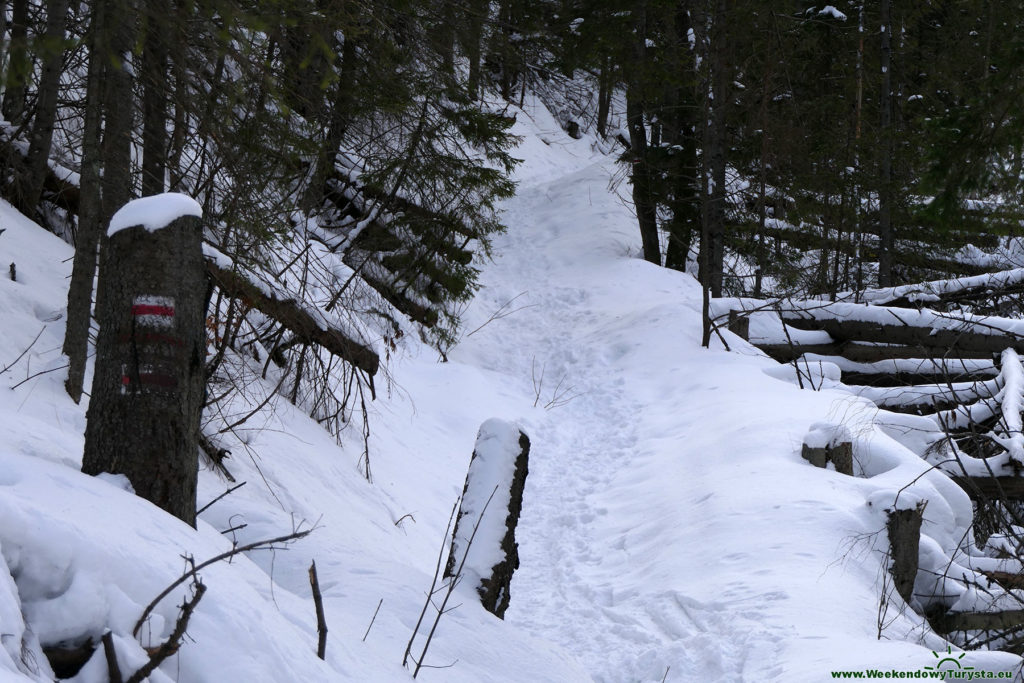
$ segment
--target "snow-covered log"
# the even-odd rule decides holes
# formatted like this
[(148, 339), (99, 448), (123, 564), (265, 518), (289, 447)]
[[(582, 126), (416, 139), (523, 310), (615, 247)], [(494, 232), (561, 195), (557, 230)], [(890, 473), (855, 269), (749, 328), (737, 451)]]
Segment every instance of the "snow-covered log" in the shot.
[(974, 500), (981, 501), (1001, 500), (1020, 501), (1024, 500), (1024, 477), (1012, 476), (974, 476), (968, 477), (951, 475), (952, 479)]
[(380, 358), (372, 349), (349, 337), (341, 331), (319, 322), (292, 300), (272, 296), (237, 272), (223, 268), (209, 258), (205, 261), (207, 273), (214, 284), (229, 297), (239, 299), (252, 306), (282, 325), (303, 340), (319, 345), (329, 352), (373, 376), (377, 372)]
[(920, 308), (924, 306), (931, 308), (945, 308), (952, 304), (968, 302), (972, 303), (994, 301), (1004, 297), (1024, 295), (1024, 268), (1016, 268), (999, 272), (918, 283), (893, 287), (867, 290), (861, 294), (858, 300), (876, 305), (904, 308)]
[(1024, 407), (1024, 369), (1019, 356), (1011, 347), (1003, 351), (1000, 376), (1002, 383), (1002, 390), (999, 395), (1001, 410), (1001, 418), (997, 433), (993, 435), (993, 439), (1006, 450), (1013, 462), (1024, 467), (1024, 433), (1022, 433), (1022, 419), (1021, 414)]
[[(826, 248), (853, 257), (860, 250), (859, 256), (867, 260), (878, 260), (878, 249), (870, 244), (855, 245), (845, 240), (838, 240), (802, 229), (797, 229), (783, 225), (750, 226), (751, 233), (759, 232), (766, 237), (782, 240), (792, 246), (806, 250)], [(914, 268), (969, 275), (976, 275), (987, 271), (985, 266), (936, 255), (934, 249), (921, 249), (919, 243), (902, 243), (893, 252), (893, 262)]]
[(782, 319), (787, 325), (799, 329), (823, 330), (837, 341), (852, 340), (904, 345), (921, 349), (922, 355), (940, 358), (974, 352), (999, 353), (1009, 346), (1024, 352), (1024, 322), (1013, 319), (965, 315), (954, 316), (933, 311), (838, 303), (830, 304), (804, 302), (793, 304), (782, 312)]
[[(872, 363), (885, 360), (921, 358), (922, 352), (920, 348), (898, 344), (852, 341), (809, 344), (782, 342), (771, 342), (753, 341), (753, 345), (763, 351), (772, 358), (780, 362), (790, 362), (806, 354), (814, 354), (822, 356), (836, 356), (860, 363)], [(959, 351), (956, 356), (964, 358), (991, 359), (992, 353), (987, 351)]]
[(880, 407), (896, 412), (907, 410), (932, 410), (937, 411), (948, 410), (973, 402), (994, 397), (999, 391), (998, 379), (994, 378), (981, 382), (945, 382), (893, 387), (861, 386), (847, 386), (852, 392), (871, 401)]
[(516, 424), (493, 418), (481, 424), (471, 460), (445, 572), (445, 577), (453, 577), (474, 587), (485, 609), (502, 618), (509, 604), (511, 578), (519, 565), (518, 548), (515, 538), (515, 531), (521, 512), (523, 491), (528, 470), (529, 438)]
[(977, 382), (989, 380), (998, 374), (998, 370), (991, 360), (948, 358), (898, 358), (867, 363), (858, 363), (841, 357), (806, 354), (797, 363), (831, 363), (840, 369), (843, 383), (849, 385), (894, 386), (924, 384), (939, 384), (951, 382)]
[(928, 622), (937, 633), (949, 633), (962, 631), (993, 630), (1003, 630), (1017, 628), (1024, 624), (1024, 610), (1005, 610), (994, 612), (952, 612), (931, 617)]

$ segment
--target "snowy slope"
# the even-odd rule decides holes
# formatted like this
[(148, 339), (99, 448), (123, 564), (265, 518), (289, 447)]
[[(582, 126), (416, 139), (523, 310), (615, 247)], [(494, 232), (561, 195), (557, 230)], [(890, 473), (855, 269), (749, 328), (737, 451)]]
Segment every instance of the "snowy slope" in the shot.
[[(537, 103), (528, 103), (514, 130), (523, 137), (520, 194), (505, 205), (508, 233), (495, 242), (495, 262), (483, 264), (483, 289), (467, 310), (466, 335), (446, 361), (408, 336), (378, 388), (370, 437), (373, 484), (361, 477), (362, 437), (352, 429), (341, 446), (285, 400), (274, 400), (244, 429), (228, 467), (245, 486), (210, 507), (195, 532), (118, 488), (117, 480), (97, 480), (78, 474), (85, 412), (62, 393), (59, 351), (70, 249), (3, 205), (0, 214), (0, 264), (17, 261), (18, 283), (0, 276), (0, 370), (29, 349), (0, 379), (0, 680), (48, 680), (35, 639), (48, 644), (114, 629), (123, 670), (133, 670), (144, 655), (128, 635), (143, 606), (184, 570), (183, 553), (201, 560), (242, 544), (314, 526), (312, 534), (282, 550), (257, 552), (201, 572), (209, 587), (188, 629), (192, 638), (151, 680), (211, 681), (402, 681), (411, 676), (400, 664), (430, 585), (452, 506), (461, 492), (478, 427), (490, 417), (516, 421), (531, 437), (530, 469), (518, 535), (521, 562), (504, 622), (483, 611), (464, 586), (440, 622), (424, 663), (420, 681), (826, 681), (832, 669), (917, 669), (932, 664), (946, 643), (926, 633), (918, 618), (891, 606), (880, 640), (877, 623), (881, 590), (884, 510), (908, 482), (919, 481), (903, 498), (928, 497), (925, 530), (937, 558), (954, 553), (970, 506), (919, 458), (912, 440), (877, 424), (867, 402), (837, 391), (806, 392), (780, 379), (777, 365), (729, 334), (732, 351), (699, 348), (699, 288), (690, 276), (653, 267), (639, 259), (639, 239), (629, 208), (609, 186), (615, 165), (586, 138), (572, 141)], [(856, 436), (857, 479), (810, 467), (799, 455), (801, 439), (818, 422), (842, 423)], [(329, 629), (326, 662), (315, 657), (316, 630), (306, 569), (316, 559)], [(183, 588), (164, 601), (146, 630), (154, 642), (167, 635), (187, 590)], [(1020, 658), (998, 653), (970, 653), (975, 668), (1016, 670)], [(211, 501), (229, 485), (206, 470), (200, 477), (199, 502)], [(81, 682), (106, 680), (102, 653), (78, 676)], [(413, 648), (420, 653), (432, 615)]]

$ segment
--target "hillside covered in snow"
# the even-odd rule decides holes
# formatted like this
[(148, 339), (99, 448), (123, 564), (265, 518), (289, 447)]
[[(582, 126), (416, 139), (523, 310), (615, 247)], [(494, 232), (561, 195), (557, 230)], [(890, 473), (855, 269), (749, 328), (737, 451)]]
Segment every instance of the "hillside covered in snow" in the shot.
[[(263, 404), (241, 431), (227, 466), (240, 487), (203, 509), (195, 531), (129, 492), (123, 478), (80, 474), (86, 411), (64, 393), (61, 345), (71, 249), (5, 204), (0, 211), (0, 263), (16, 263), (16, 278), (0, 277), (0, 681), (53, 681), (43, 647), (97, 645), (108, 630), (125, 677), (148, 659), (146, 649), (166, 640), (193, 588), (184, 583), (161, 601), (134, 637), (132, 631), (149, 602), (191, 566), (241, 546), (308, 530), (308, 535), (210, 565), (199, 572), (205, 592), (192, 615), (183, 645), (148, 678), (156, 682), (406, 681), (412, 672), (401, 664), (408, 643), (420, 658), (429, 628), (415, 630), (436, 566), (450, 545), (445, 526), (460, 495), (478, 427), (491, 417), (516, 422), (532, 441), (518, 540), (520, 561), (504, 621), (485, 612), (470, 587), (460, 586), (439, 620), (417, 678), (426, 681), (818, 681), (841, 671), (933, 671), (948, 645), (894, 593), (887, 573), (886, 510), (926, 502), (922, 567), (954, 563), (970, 573), (992, 558), (975, 557), (962, 536), (971, 524), (970, 500), (919, 456), (933, 436), (916, 423), (879, 419), (873, 404), (838, 389), (801, 390), (788, 370), (729, 332), (701, 348), (700, 287), (691, 275), (657, 267), (639, 258), (639, 237), (612, 160), (590, 136), (572, 140), (539, 102), (527, 98), (512, 132), (522, 136), (517, 195), (500, 206), (508, 232), (494, 239), (494, 260), (480, 260), (482, 289), (466, 308), (462, 337), (444, 359), (410, 334), (400, 340), (369, 410), (371, 482), (365, 476), (363, 436), (344, 430), (339, 443), (265, 381), (251, 390)], [(808, 431), (837, 429), (851, 436), (856, 477), (810, 466), (800, 455)], [(1020, 676), (1021, 658), (1011, 654), (973, 651), (962, 660), (965, 667)], [(328, 630), (325, 660), (316, 658), (316, 616), (307, 572), (315, 559)], [(200, 473), (199, 502), (203, 506), (234, 485), (209, 466)], [(109, 680), (101, 645), (73, 681), (91, 683)], [(950, 597), (964, 605), (980, 597), (963, 594)]]

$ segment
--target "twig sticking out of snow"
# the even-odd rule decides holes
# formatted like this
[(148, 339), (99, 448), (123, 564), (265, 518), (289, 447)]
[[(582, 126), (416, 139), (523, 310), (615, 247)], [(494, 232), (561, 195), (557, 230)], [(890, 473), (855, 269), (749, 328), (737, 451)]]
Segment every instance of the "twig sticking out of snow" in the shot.
[(242, 546), (236, 547), (207, 560), (195, 566), (173, 582), (152, 601), (145, 609), (133, 629), (132, 635), (137, 638), (140, 629), (158, 603), (176, 588), (189, 579), (195, 577), (200, 570), (215, 563), (242, 553), (254, 550), (274, 549), (277, 545), (304, 538), (314, 529), (299, 530), (273, 539), (259, 541)]
[(309, 569), (309, 577), (314, 603), (317, 621), (318, 640), (317, 655), (321, 660), (325, 660), (326, 644), (326, 640), (328, 629), (326, 622), (324, 610), (322, 594), (320, 590), (315, 561), (313, 561)]
[(141, 683), (166, 659), (177, 652), (187, 628), (190, 617), (206, 590), (206, 586), (201, 582), (197, 576), (193, 575), (193, 584), (194, 594), (181, 606), (181, 612), (178, 618), (173, 631), (168, 639), (151, 653), (149, 661), (124, 682), (126, 683)]

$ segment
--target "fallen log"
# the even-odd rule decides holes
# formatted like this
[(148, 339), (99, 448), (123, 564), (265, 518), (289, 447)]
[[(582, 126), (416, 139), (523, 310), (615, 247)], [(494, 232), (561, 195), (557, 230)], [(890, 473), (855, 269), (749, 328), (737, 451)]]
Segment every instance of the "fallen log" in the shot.
[(954, 482), (958, 484), (968, 495), (974, 501), (996, 500), (1012, 500), (1017, 501), (1024, 500), (1024, 477), (1018, 476), (974, 477), (951, 476)]
[[(1024, 336), (1020, 335), (1020, 321), (1000, 318), (974, 318), (967, 315), (962, 319), (945, 318), (934, 312), (848, 304), (821, 305), (810, 302), (806, 311), (795, 307), (782, 312), (782, 322), (797, 329), (808, 330), (823, 330), (838, 341), (858, 341), (877, 342), (907, 346), (920, 350), (920, 356), (939, 358), (972, 354), (997, 354), (1009, 347), (1024, 353)], [(857, 312), (873, 311), (873, 319), (858, 319)], [(886, 313), (890, 314), (892, 322), (882, 322), (878, 318)]]
[(908, 387), (922, 385), (939, 384), (946, 381), (954, 383), (973, 382), (980, 382), (993, 377), (995, 373), (962, 371), (927, 373), (919, 372), (883, 372), (871, 373), (851, 371), (843, 371), (842, 376), (842, 383), (852, 387), (862, 387), (885, 388)]
[(953, 612), (932, 616), (929, 621), (933, 629), (939, 633), (949, 633), (959, 631), (990, 630), (1006, 630), (1024, 626), (1024, 610), (1006, 610), (997, 612)]
[(1019, 573), (991, 570), (981, 570), (981, 573), (990, 580), (1007, 589), (1024, 589), (1024, 574)]
[[(437, 324), (439, 316), (436, 310), (415, 301), (410, 297), (385, 281), (374, 276), (366, 270), (360, 270), (360, 275), (365, 283), (375, 290), (389, 303), (412, 320), (430, 328)], [(347, 257), (344, 262), (349, 265), (354, 265)]]
[[(892, 359), (905, 359), (920, 358), (922, 354), (920, 348), (896, 344), (885, 344), (850, 341), (819, 344), (780, 343), (776, 342), (768, 343), (753, 340), (752, 344), (772, 358), (780, 362), (789, 362), (806, 354), (815, 354), (825, 356), (836, 356), (860, 363), (869, 363)], [(960, 358), (981, 359), (991, 359), (993, 353), (986, 351), (966, 351), (955, 354)]]
[[(769, 226), (762, 227), (750, 226), (750, 231), (759, 231), (766, 237), (777, 239), (804, 250), (827, 248), (852, 257), (856, 255), (859, 247), (861, 257), (870, 261), (878, 259), (878, 251), (875, 246), (868, 244), (856, 245), (848, 241), (839, 240), (805, 231)], [(893, 257), (894, 263), (920, 269), (965, 275), (978, 275), (991, 271), (987, 267), (958, 261), (954, 259), (928, 255), (923, 250), (917, 250), (901, 245), (894, 250)]]
[(983, 382), (948, 382), (884, 388), (867, 385), (855, 385), (847, 384), (847, 388), (854, 393), (871, 401), (880, 407), (896, 412), (905, 412), (925, 410), (932, 412), (948, 410), (967, 403), (983, 399), (990, 399), (999, 392), (997, 380), (993, 379)]
[(267, 315), (305, 341), (319, 345), (329, 352), (371, 375), (375, 375), (379, 367), (379, 355), (367, 346), (351, 339), (338, 329), (324, 327), (293, 300), (280, 298), (266, 293), (259, 287), (240, 274), (220, 267), (208, 258), (206, 264), (208, 274), (213, 283), (229, 297), (238, 299)]
[(932, 281), (895, 287), (867, 290), (860, 295), (859, 301), (879, 305), (901, 308), (945, 308), (953, 304), (968, 302), (993, 301), (1000, 298), (1024, 294), (1024, 268), (1014, 269), (968, 277), (964, 277)]
[(899, 386), (988, 381), (997, 375), (998, 371), (993, 362), (978, 359), (944, 358), (891, 358), (869, 363), (859, 363), (842, 357), (807, 354), (796, 361), (797, 365), (821, 363), (828, 363), (839, 367), (843, 384), (879, 387), (894, 387)]

